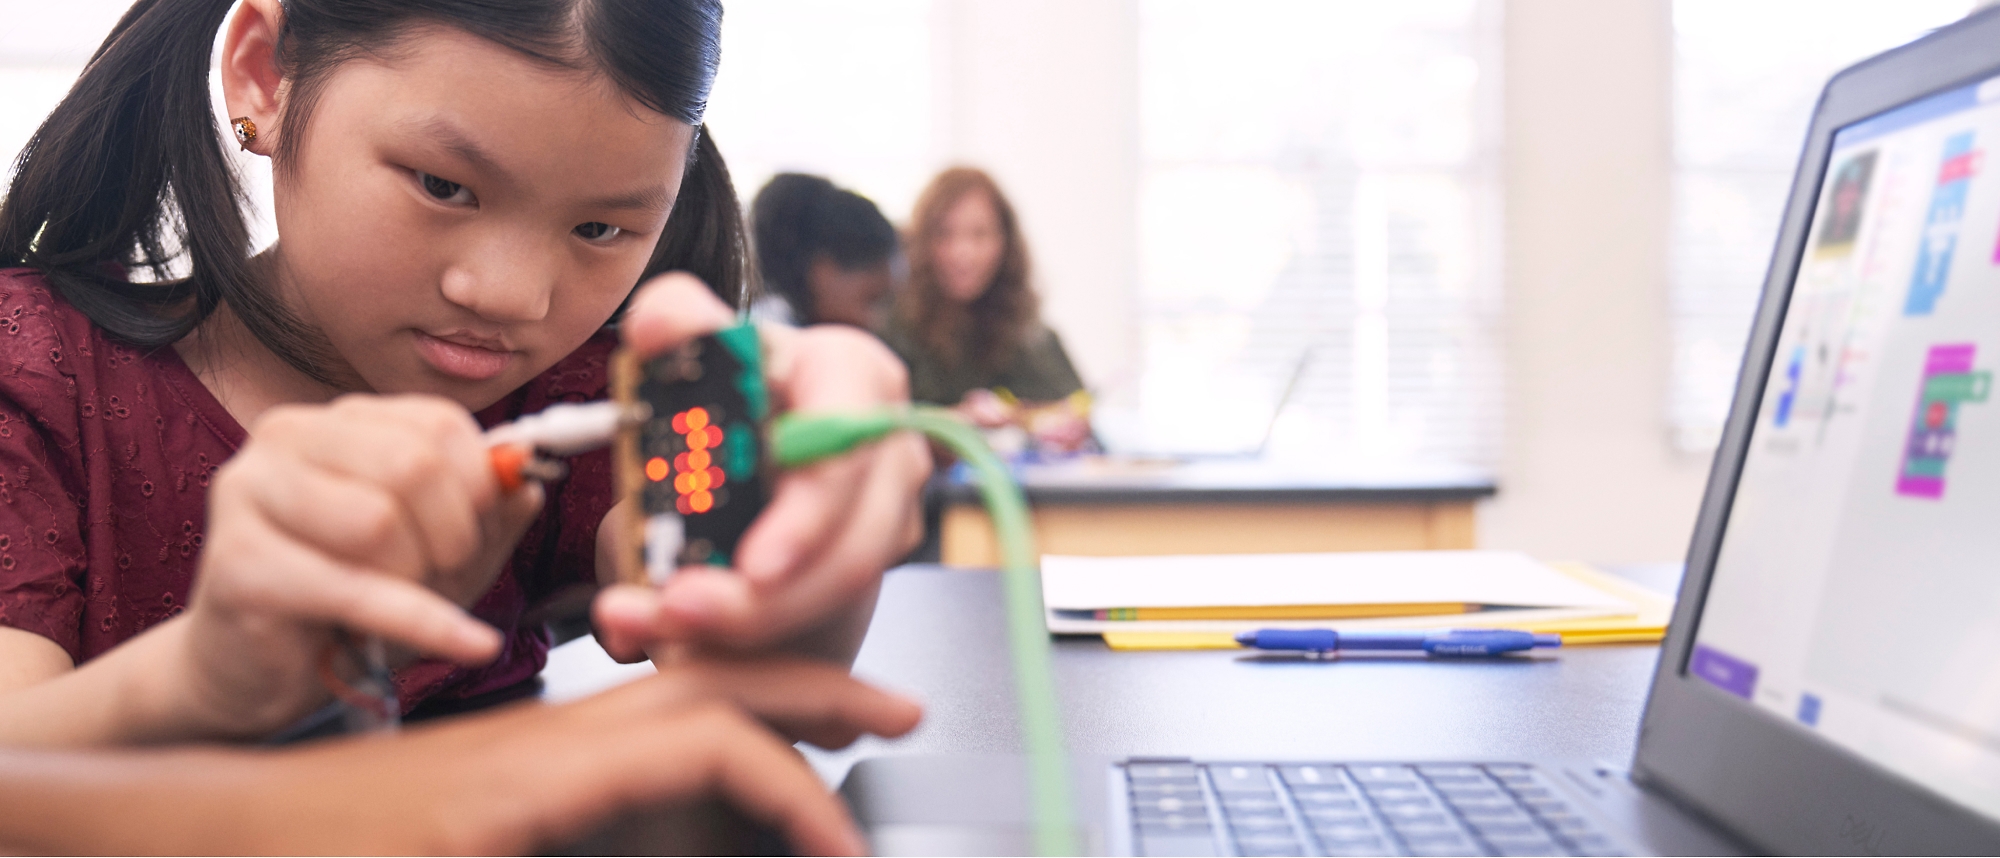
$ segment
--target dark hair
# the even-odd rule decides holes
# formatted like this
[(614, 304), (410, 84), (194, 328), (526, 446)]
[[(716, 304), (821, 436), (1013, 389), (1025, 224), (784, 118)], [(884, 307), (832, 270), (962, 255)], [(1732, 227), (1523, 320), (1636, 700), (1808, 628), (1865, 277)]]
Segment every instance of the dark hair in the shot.
[(781, 173), (769, 181), (753, 201), (751, 213), (753, 242), (763, 284), (787, 300), (800, 324), (816, 319), (815, 301), (808, 282), (810, 268), (816, 258), (825, 255), (846, 270), (888, 262), (897, 250), (898, 236), (894, 227), (870, 199), (836, 186), (824, 177), (795, 173)]
[[(118, 22), (67, 95), (29, 141), (0, 214), (0, 261), (40, 269), (58, 294), (115, 337), (154, 348), (179, 340), (226, 302), (254, 336), (298, 370), (327, 383), (337, 360), (323, 336), (298, 319), (260, 283), (253, 270), (241, 188), (231, 169), (209, 97), (210, 59), (217, 34), (234, 0), (138, 0)], [(644, 107), (699, 127), (720, 56), (720, 0), (283, 0), (284, 19), (277, 59), (291, 88), (273, 166), (281, 172), (293, 166), (301, 133), (329, 71), (350, 58), (391, 49), (418, 24), (447, 25), (495, 42), (552, 67), (601, 72)], [(681, 193), (645, 276), (676, 267), (695, 268), (728, 301), (741, 298), (743, 267), (740, 211), (719, 152), (701, 132)], [(129, 282), (127, 273), (147, 274), (152, 282)], [(173, 269), (184, 260), (187, 274), (175, 280)]]
[[(985, 370), (1000, 370), (1026, 342), (1039, 319), (1039, 299), (1031, 285), (1029, 256), (1014, 210), (997, 184), (985, 171), (957, 166), (937, 175), (919, 196), (910, 223), (909, 281), (898, 302), (897, 313), (922, 344), (951, 366), (968, 361)], [(972, 194), (982, 195), (994, 208), (1004, 238), (1000, 264), (987, 288), (971, 303), (962, 304), (947, 297), (939, 281), (932, 254), (946, 214), (961, 200)]]
[(676, 202), (641, 280), (670, 271), (685, 271), (696, 275), (733, 308), (744, 305), (749, 281), (748, 250), (742, 211), (731, 176), (712, 135), (704, 124), (700, 130)]

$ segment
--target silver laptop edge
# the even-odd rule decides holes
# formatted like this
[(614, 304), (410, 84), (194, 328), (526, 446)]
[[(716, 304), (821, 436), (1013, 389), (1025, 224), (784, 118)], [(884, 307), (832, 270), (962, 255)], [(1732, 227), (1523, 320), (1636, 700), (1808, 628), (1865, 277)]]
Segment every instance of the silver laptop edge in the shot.
[(1821, 95), (1795, 179), (1747, 349), (1738, 387), (1692, 538), (1685, 575), (1644, 716), (1632, 774), (1637, 782), (1716, 822), (1764, 850), (1787, 854), (2000, 854), (2000, 825), (1828, 742), (1747, 705), (1688, 673), (1689, 661), (1739, 481), (1775, 362), (1779, 338), (1826, 176), (1835, 131), (1926, 97), (2000, 75), (2000, 9), (1988, 9), (1910, 44), (1855, 65), (1835, 76)]

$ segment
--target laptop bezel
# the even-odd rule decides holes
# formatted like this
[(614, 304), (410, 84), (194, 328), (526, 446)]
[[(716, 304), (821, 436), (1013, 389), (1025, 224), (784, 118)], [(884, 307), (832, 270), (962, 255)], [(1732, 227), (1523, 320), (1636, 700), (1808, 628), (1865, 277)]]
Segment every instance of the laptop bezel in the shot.
[(2000, 824), (1689, 675), (1687, 664), (1781, 330), (1826, 171), (1833, 134), (1842, 127), (1930, 95), (2000, 75), (2000, 8), (1983, 10), (1909, 44), (1861, 62), (1837, 74), (1822, 92), (1793, 182), (1727, 422), (1691, 540), (1685, 576), (1644, 715), (1632, 772), (1638, 781), (1766, 850), (1795, 854), (1863, 853), (1890, 854), (2000, 853)]

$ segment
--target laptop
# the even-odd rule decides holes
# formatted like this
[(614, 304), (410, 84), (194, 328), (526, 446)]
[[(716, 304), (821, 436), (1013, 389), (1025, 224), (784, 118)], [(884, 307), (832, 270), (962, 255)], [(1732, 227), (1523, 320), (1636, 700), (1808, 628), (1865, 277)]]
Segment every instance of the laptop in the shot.
[[(1627, 770), (1556, 760), (1072, 759), (1085, 846), (1112, 854), (1724, 854), (1742, 851), (1812, 854), (2000, 854), (2000, 402), (1991, 382), (2000, 365), (2000, 156), (2000, 70), (2000, 10), (1989, 10), (1839, 73), (1822, 93), (1798, 170), (1732, 408), (1692, 541), (1678, 603)], [(842, 789), (883, 852), (1027, 852), (1023, 765), (999, 758), (908, 757), (862, 761)]]

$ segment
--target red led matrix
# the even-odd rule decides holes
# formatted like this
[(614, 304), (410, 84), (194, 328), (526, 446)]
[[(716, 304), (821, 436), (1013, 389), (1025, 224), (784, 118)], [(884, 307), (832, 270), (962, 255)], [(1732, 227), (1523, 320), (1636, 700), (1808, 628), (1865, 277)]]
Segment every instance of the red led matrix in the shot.
[(653, 482), (663, 482), (671, 477), (676, 494), (676, 509), (683, 515), (705, 513), (714, 508), (718, 501), (717, 492), (726, 482), (724, 471), (715, 465), (711, 451), (721, 447), (726, 436), (723, 428), (712, 424), (709, 412), (703, 407), (695, 407), (672, 415), (671, 428), (681, 436), (687, 451), (676, 454), (671, 463), (666, 458), (655, 456), (645, 463), (646, 478)]

